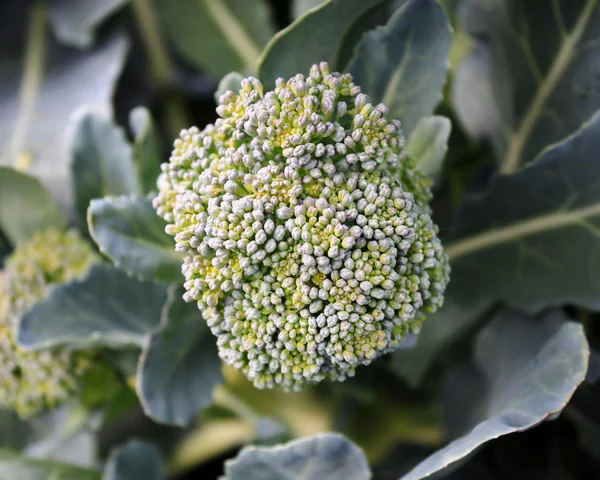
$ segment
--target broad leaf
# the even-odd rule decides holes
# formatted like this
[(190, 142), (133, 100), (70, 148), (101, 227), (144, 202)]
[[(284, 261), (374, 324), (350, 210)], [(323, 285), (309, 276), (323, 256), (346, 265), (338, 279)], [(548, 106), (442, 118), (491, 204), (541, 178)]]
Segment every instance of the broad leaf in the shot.
[(85, 222), (88, 207), (91, 200), (109, 195), (132, 194), (138, 194), (140, 189), (133, 161), (133, 153), (132, 148), (126, 139), (123, 130), (115, 125), (110, 117), (101, 111), (83, 107), (73, 117), (69, 145), (76, 210), (83, 222)]
[(396, 350), (391, 354), (391, 366), (394, 372), (406, 380), (409, 385), (414, 388), (418, 386), (429, 368), (438, 356), (442, 352), (473, 328), (484, 312), (490, 308), (490, 302), (484, 299), (475, 299), (468, 305), (457, 304), (453, 299), (453, 292), (460, 290), (461, 286), (453, 281), (448, 288), (443, 307), (424, 321), (415, 346)]
[(123, 271), (104, 265), (95, 265), (83, 280), (56, 286), (47, 297), (36, 305), (21, 318), (18, 339), (20, 346), (29, 349), (42, 349), (64, 344), (79, 346), (100, 345), (119, 346), (132, 344), (140, 346), (145, 335), (158, 327), (161, 319), (161, 312), (167, 296), (165, 286), (152, 282), (145, 282), (129, 276)]
[[(88, 52), (78, 52), (70, 48), (57, 46), (50, 41), (48, 33), (43, 30), (44, 22), (40, 21), (36, 28), (40, 30), (34, 45), (37, 55), (30, 62), (26, 71), (21, 71), (23, 46), (21, 39), (13, 39), (11, 55), (0, 57), (0, 110), (2, 117), (0, 124), (0, 165), (16, 165), (40, 179), (63, 208), (72, 211), (73, 194), (71, 186), (69, 157), (67, 153), (65, 133), (71, 113), (82, 104), (96, 105), (108, 111), (115, 83), (121, 71), (127, 50), (127, 42), (123, 36), (113, 36)], [(23, 90), (25, 97), (19, 98), (19, 89), (26, 84), (29, 88)], [(53, 60), (46, 63), (46, 56)]]
[(506, 309), (498, 314), (480, 333), (475, 344), (475, 368), (479, 368), (480, 384), (477, 388), (469, 388), (463, 383), (453, 382), (454, 402), (458, 409), (448, 412), (456, 424), (458, 417), (462, 422), (461, 429), (464, 435), (430, 456), (408, 473), (402, 480), (418, 480), (429, 476), (466, 456), (482, 444), (500, 436), (528, 429), (561, 411), (569, 401), (575, 390), (585, 377), (588, 362), (589, 348), (581, 325), (570, 321), (560, 312), (551, 313), (539, 318), (530, 318)]
[(289, 480), (301, 478), (337, 480), (369, 480), (371, 475), (365, 454), (360, 448), (341, 435), (333, 433), (321, 433), (312, 437), (304, 438), (281, 445), (270, 447), (261, 447), (249, 446), (241, 450), (237, 457), (225, 463), (225, 480)]
[(448, 141), (451, 130), (451, 123), (448, 118), (439, 116), (429, 116), (421, 119), (408, 139), (407, 150), (409, 156), (416, 160), (419, 169), (428, 176), (435, 177), (441, 172), (442, 166), (448, 147)]
[(230, 72), (221, 79), (216, 90), (214, 95), (215, 101), (218, 105), (220, 98), (225, 92), (230, 90), (237, 94), (241, 89), (241, 80), (244, 78), (243, 75), (237, 72)]
[(51, 228), (64, 228), (67, 224), (67, 220), (47, 191), (36, 178), (8, 167), (0, 167), (0, 228), (6, 236), (9, 241), (15, 244), (21, 241), (28, 241), (33, 233)]
[(600, 150), (600, 112), (574, 136), (547, 150), (530, 166), (512, 175), (498, 178), (485, 195), (467, 201), (458, 217), (454, 242), (447, 243), (445, 249), (452, 263), (452, 281), (462, 286), (455, 298), (466, 304), (479, 297), (497, 298), (529, 311), (538, 311), (549, 306), (570, 303), (600, 309), (600, 242), (600, 166), (597, 155)]
[(144, 279), (180, 283), (183, 279), (181, 272), (182, 256), (175, 251), (172, 237), (165, 234), (165, 222), (155, 214), (150, 197), (124, 197), (109, 197), (92, 201), (88, 211), (88, 225), (90, 233), (102, 252), (110, 258), (117, 266), (130, 273)]
[(216, 2), (211, 0), (152, 0), (169, 37), (177, 51), (194, 65), (210, 73), (216, 81), (230, 71), (253, 71), (261, 50), (275, 32), (268, 1), (262, 0), (224, 0)]
[(441, 99), (442, 88), (445, 82), (449, 66), (448, 57), (452, 38), (448, 21), (442, 8), (435, 0), (412, 0), (403, 5), (395, 12), (386, 25), (366, 34), (356, 48), (356, 52), (348, 70), (353, 75), (354, 83), (361, 86), (363, 92), (369, 94), (376, 103), (383, 102), (390, 110), (390, 116), (401, 120), (404, 133), (409, 136), (423, 116), (430, 115)]
[(43, 460), (32, 459), (20, 456), (10, 452), (0, 450), (0, 479), (5, 480), (47, 480), (51, 479), (70, 480), (100, 480), (101, 476), (100, 472), (93, 470), (85, 469)]
[(531, 161), (549, 144), (557, 142), (577, 130), (584, 121), (600, 108), (600, 94), (593, 65), (597, 56), (597, 49), (592, 47), (600, 38), (600, 13), (595, 0), (555, 0), (546, 2), (511, 0), (488, 1), (466, 0), (461, 6), (463, 28), (473, 35), (472, 51), (457, 70), (453, 88), (454, 106), (465, 128), (473, 137), (488, 140), (492, 143), (503, 172), (508, 173)]
[(133, 440), (121, 447), (113, 451), (110, 456), (104, 471), (103, 480), (163, 480), (167, 478), (166, 468), (160, 451), (155, 445), (145, 442)]
[(150, 112), (144, 107), (138, 107), (130, 112), (129, 120), (131, 129), (134, 135), (134, 157), (143, 193), (149, 193), (157, 190), (157, 178), (160, 173), (161, 155), (161, 149), (157, 132)]
[(168, 311), (166, 323), (160, 330), (149, 336), (145, 342), (137, 376), (137, 389), (146, 414), (158, 422), (184, 426), (191, 422), (201, 410), (211, 404), (213, 388), (222, 381), (221, 366), (215, 339), (198, 310), (196, 303), (185, 303), (180, 296), (182, 292), (177, 291), (176, 296)]
[(299, 18), (305, 14), (310, 10), (319, 6), (323, 4), (327, 0), (292, 0), (292, 16), (294, 20)]
[(343, 45), (345, 37), (352, 27), (362, 16), (382, 3), (385, 0), (329, 0), (320, 7), (307, 13), (285, 29), (277, 33), (271, 40), (265, 49), (259, 62), (258, 71), (260, 80), (270, 89), (275, 86), (275, 80), (279, 77), (289, 78), (299, 73), (308, 74), (310, 67), (314, 64), (324, 61), (329, 62), (331, 69), (337, 69), (345, 67), (337, 64)]
[(89, 48), (93, 44), (95, 31), (99, 25), (111, 15), (127, 4), (129, 0), (78, 0), (74, 2), (70, 0), (50, 0), (50, 18), (57, 38), (62, 42), (68, 45), (83, 49)]

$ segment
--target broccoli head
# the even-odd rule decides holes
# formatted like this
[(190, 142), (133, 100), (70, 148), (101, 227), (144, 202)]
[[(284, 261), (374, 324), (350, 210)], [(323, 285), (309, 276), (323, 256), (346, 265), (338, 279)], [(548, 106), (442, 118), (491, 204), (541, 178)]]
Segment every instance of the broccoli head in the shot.
[(16, 332), (19, 317), (45, 297), (52, 286), (84, 277), (91, 265), (98, 259), (87, 243), (75, 231), (65, 232), (51, 230), (35, 234), (29, 241), (20, 245), (6, 260), (4, 268), (0, 273), (0, 406), (15, 410), (23, 417), (31, 416), (47, 408), (52, 408), (71, 396), (78, 388), (79, 380), (91, 364), (91, 358), (85, 353), (74, 352), (63, 348), (33, 352), (25, 351), (16, 344)]
[(195, 301), (216, 338), (221, 357), (227, 363), (241, 369), (257, 388), (280, 386), (293, 389), (327, 378), (341, 380), (354, 374), (355, 369), (394, 349), (405, 333), (418, 330), (425, 315), (441, 307), (450, 267), (430, 215), (430, 182), (415, 168), (415, 160), (406, 155), (400, 122), (390, 118), (385, 104), (373, 105), (348, 74), (331, 73), (324, 63), (312, 67), (307, 77), (299, 74), (288, 80), (278, 79), (274, 91), (265, 92), (260, 82), (252, 77), (242, 80), (240, 91), (223, 93), (217, 111), (221, 118), (201, 131), (194, 127), (182, 131), (158, 181), (159, 193), (153, 202), (158, 214), (167, 221), (166, 231), (175, 238), (177, 251), (184, 252), (185, 300)]

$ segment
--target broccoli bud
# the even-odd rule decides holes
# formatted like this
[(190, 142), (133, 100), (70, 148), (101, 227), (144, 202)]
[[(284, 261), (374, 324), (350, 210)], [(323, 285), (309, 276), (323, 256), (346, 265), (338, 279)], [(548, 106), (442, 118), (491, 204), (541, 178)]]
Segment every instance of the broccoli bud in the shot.
[(425, 315), (441, 307), (450, 268), (430, 215), (430, 183), (415, 167), (414, 160), (406, 155), (399, 121), (390, 119), (385, 104), (373, 105), (348, 74), (330, 73), (327, 64), (314, 65), (307, 77), (299, 74), (287, 81), (278, 78), (275, 90), (264, 93), (261, 83), (253, 77), (244, 79), (239, 93), (228, 91), (221, 97), (217, 112), (221, 118), (201, 131), (194, 127), (182, 131), (168, 163), (163, 165), (154, 206), (167, 223), (166, 232), (175, 237), (177, 251), (186, 253), (183, 268), (187, 301), (195, 301), (216, 338), (221, 358), (227, 363), (241, 369), (257, 388), (280, 386), (293, 389), (328, 378), (339, 381), (354, 374), (355, 369), (394, 349), (405, 334), (418, 329)]
[(78, 381), (91, 365), (91, 357), (85, 353), (74, 352), (64, 348), (35, 352), (24, 351), (16, 344), (16, 330), (19, 317), (45, 297), (51, 286), (81, 278), (98, 259), (86, 242), (74, 231), (65, 233), (54, 230), (35, 234), (28, 242), (22, 244), (7, 258), (4, 269), (0, 273), (0, 406), (15, 410), (23, 417), (31, 416), (45, 409), (54, 407), (72, 395), (79, 387)]

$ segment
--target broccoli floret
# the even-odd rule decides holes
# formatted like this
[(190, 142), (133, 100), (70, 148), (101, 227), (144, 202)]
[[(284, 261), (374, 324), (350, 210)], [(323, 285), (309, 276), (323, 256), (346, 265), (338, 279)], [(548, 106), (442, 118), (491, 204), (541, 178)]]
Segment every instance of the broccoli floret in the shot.
[(313, 65), (307, 78), (300, 74), (288, 80), (277, 79), (275, 91), (264, 92), (260, 81), (251, 77), (244, 79), (239, 94), (229, 90), (221, 97), (217, 112), (221, 118), (201, 131), (194, 127), (181, 132), (168, 163), (163, 165), (154, 206), (167, 225), (166, 232), (175, 237), (177, 251), (184, 252), (185, 300), (198, 302), (199, 309), (217, 339), (220, 356), (228, 364), (242, 370), (257, 388), (280, 386), (293, 389), (328, 378), (339, 381), (354, 374), (355, 369), (394, 349), (405, 333), (418, 330), (425, 315), (441, 307), (450, 268), (430, 215), (430, 183), (415, 167), (414, 160), (406, 155), (399, 121), (391, 119), (385, 104), (373, 105), (348, 74), (330, 73), (327, 64)]
[(25, 351), (16, 344), (16, 331), (19, 317), (46, 296), (51, 286), (81, 278), (98, 259), (87, 243), (75, 231), (65, 232), (51, 230), (36, 234), (28, 241), (22, 244), (7, 258), (4, 269), (0, 273), (0, 406), (17, 411), (22, 417), (29, 417), (45, 409), (55, 407), (78, 390), (78, 381), (92, 364), (91, 357), (85, 352), (74, 352), (64, 348), (32, 352)]

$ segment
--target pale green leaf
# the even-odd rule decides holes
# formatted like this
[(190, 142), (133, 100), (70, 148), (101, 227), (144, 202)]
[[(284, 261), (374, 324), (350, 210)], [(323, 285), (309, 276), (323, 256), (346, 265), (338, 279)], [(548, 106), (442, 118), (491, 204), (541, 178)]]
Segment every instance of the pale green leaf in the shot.
[(275, 81), (278, 77), (290, 78), (298, 73), (308, 74), (310, 67), (314, 64), (324, 61), (328, 62), (332, 69), (344, 68), (344, 65), (338, 65), (338, 60), (344, 44), (345, 36), (353, 26), (362, 16), (382, 3), (385, 0), (329, 0), (318, 8), (310, 11), (274, 36), (265, 49), (259, 62), (258, 71), (260, 79), (268, 89), (274, 87)]
[(548, 149), (531, 165), (509, 176), (499, 177), (484, 195), (468, 200), (459, 213), (453, 241), (446, 243), (445, 250), (452, 262), (452, 281), (462, 286), (455, 297), (463, 306), (471, 303), (474, 298), (485, 297), (500, 300), (529, 311), (538, 311), (547, 307), (570, 303), (596, 309), (600, 307), (600, 167), (598, 159), (600, 148), (600, 113), (598, 113), (575, 135)]
[(321, 433), (317, 435), (270, 447), (261, 447), (251, 446), (243, 448), (236, 458), (225, 462), (225, 480), (296, 480), (300, 478), (313, 479), (344, 480), (369, 480), (371, 475), (365, 454), (360, 448), (340, 434), (334, 433)]
[(431, 116), (422, 118), (408, 139), (407, 150), (409, 156), (415, 160), (419, 169), (425, 174), (430, 177), (435, 177), (441, 172), (442, 166), (448, 147), (448, 141), (451, 130), (451, 123), (448, 118), (439, 116)]
[(123, 130), (115, 125), (110, 117), (101, 111), (82, 106), (73, 117), (70, 134), (69, 145), (76, 210), (83, 222), (85, 221), (90, 200), (110, 195), (133, 194), (139, 193), (140, 188), (133, 160), (133, 151), (125, 136)]
[(513, 311), (507, 310), (499, 313), (478, 335), (475, 345), (475, 367), (478, 374), (472, 379), (479, 384), (476, 388), (463, 382), (450, 382), (449, 388), (454, 390), (453, 404), (457, 408), (449, 413), (455, 423), (460, 419), (460, 429), (463, 435), (424, 460), (401, 480), (416, 480), (428, 477), (458, 461), (486, 442), (504, 435), (529, 429), (559, 412), (564, 408), (580, 383), (584, 380), (587, 368), (589, 350), (586, 338), (581, 325), (568, 321), (562, 312), (554, 312), (539, 318), (530, 318)]
[(100, 471), (80, 468), (48, 461), (28, 458), (4, 450), (0, 450), (0, 480), (7, 480), (100, 480), (101, 476)]
[(134, 135), (134, 149), (133, 153), (143, 193), (149, 193), (157, 190), (157, 179), (160, 173), (161, 155), (161, 149), (158, 134), (151, 115), (149, 111), (144, 107), (137, 107), (130, 112), (129, 120), (131, 129)]
[(223, 0), (219, 1), (209, 0), (152, 0), (170, 40), (181, 55), (196, 66), (205, 70), (216, 80), (231, 71), (254, 71), (261, 50), (275, 32), (268, 1), (262, 0)]
[(166, 468), (160, 450), (154, 445), (143, 441), (131, 440), (127, 444), (112, 451), (104, 471), (103, 480), (165, 480), (167, 476)]
[(94, 42), (95, 31), (101, 24), (105, 20), (128, 3), (129, 0), (79, 0), (75, 1), (69, 0), (50, 0), (49, 4), (50, 14), (50, 18), (57, 38), (62, 42), (68, 45), (83, 49), (89, 48)]
[(470, 53), (457, 70), (453, 86), (454, 105), (462, 124), (473, 137), (491, 141), (503, 173), (509, 173), (532, 160), (549, 144), (557, 142), (576, 131), (584, 121), (600, 108), (600, 93), (594, 67), (597, 56), (596, 44), (600, 38), (600, 11), (595, 0), (574, 1), (570, 0), (555, 0), (544, 2), (501, 0), (482, 2), (478, 0), (464, 0), (460, 9), (463, 28), (472, 35), (473, 44)]
[[(23, 44), (21, 40), (12, 42), (13, 57), (1, 57), (0, 64), (0, 109), (2, 116), (0, 123), (0, 165), (16, 165), (37, 177), (66, 211), (73, 212), (73, 195), (69, 157), (66, 145), (66, 127), (74, 110), (84, 104), (94, 105), (108, 112), (115, 83), (123, 66), (128, 47), (125, 37), (120, 35), (110, 37), (92, 50), (85, 52), (79, 52), (71, 48), (57, 46), (49, 41), (49, 33), (43, 29), (43, 16), (35, 25), (38, 32), (29, 39), (30, 46), (28, 62), (22, 62)], [(25, 63), (27, 70), (21, 70)]]
[(7, 167), (0, 166), (0, 228), (11, 243), (16, 244), (21, 241), (28, 241), (34, 233), (52, 228), (65, 228), (68, 221), (50, 195), (37, 179), (29, 175)]
[(177, 283), (184, 281), (181, 272), (183, 256), (175, 251), (173, 238), (165, 233), (165, 222), (157, 216), (150, 198), (122, 196), (92, 200), (88, 212), (88, 227), (92, 237), (102, 252), (112, 260), (115, 265), (131, 274), (147, 280), (156, 280)]
[(353, 76), (354, 82), (377, 103), (382, 102), (390, 109), (390, 116), (401, 121), (404, 134), (409, 136), (423, 116), (430, 115), (441, 99), (442, 88), (445, 82), (449, 67), (448, 57), (452, 38), (449, 23), (441, 6), (434, 0), (413, 0), (404, 4), (395, 12), (386, 25), (366, 34), (358, 45), (353, 59), (348, 70)]
[(157, 422), (185, 426), (195, 418), (201, 410), (211, 404), (213, 388), (222, 381), (221, 364), (216, 345), (216, 340), (201, 315), (195, 302), (186, 304), (181, 298), (182, 292), (177, 290), (176, 296), (169, 308), (164, 326), (158, 331), (149, 336), (145, 342), (137, 376), (137, 389), (146, 414)]
[(18, 334), (18, 343), (26, 349), (43, 349), (66, 344), (77, 346), (104, 345), (114, 346), (133, 345), (141, 345), (146, 334), (152, 332), (159, 326), (163, 307), (167, 298), (167, 290), (165, 285), (152, 282), (145, 282), (129, 276), (123, 271), (104, 265), (97, 265), (92, 267), (88, 275), (80, 281), (60, 285), (54, 288), (46, 298), (38, 303), (21, 318)]

